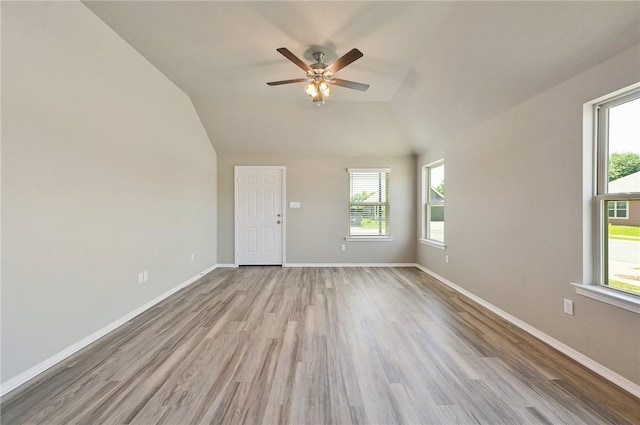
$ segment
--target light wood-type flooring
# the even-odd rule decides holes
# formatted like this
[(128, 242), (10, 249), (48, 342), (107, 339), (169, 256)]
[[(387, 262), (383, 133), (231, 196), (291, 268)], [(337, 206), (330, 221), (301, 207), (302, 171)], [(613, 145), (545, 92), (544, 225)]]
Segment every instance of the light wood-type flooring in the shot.
[(640, 401), (415, 268), (308, 268), (244, 267), (216, 270), (45, 373), (25, 388), (16, 390), (2, 401), (2, 424), (11, 424), (398, 424), (640, 424)]

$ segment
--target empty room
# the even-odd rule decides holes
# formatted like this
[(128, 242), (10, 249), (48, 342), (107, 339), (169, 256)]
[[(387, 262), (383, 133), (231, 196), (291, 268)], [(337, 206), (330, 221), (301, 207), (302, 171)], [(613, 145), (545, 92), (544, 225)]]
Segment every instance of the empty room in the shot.
[(283, 1), (1, 1), (1, 58), (1, 291), (0, 424), (307, 424), (640, 424), (640, 1)]

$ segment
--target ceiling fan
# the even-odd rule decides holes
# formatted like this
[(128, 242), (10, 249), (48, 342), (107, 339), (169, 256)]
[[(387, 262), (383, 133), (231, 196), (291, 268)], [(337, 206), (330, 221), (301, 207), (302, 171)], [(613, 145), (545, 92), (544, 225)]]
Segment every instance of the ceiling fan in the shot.
[(313, 102), (324, 103), (324, 99), (330, 95), (331, 91), (330, 83), (334, 85), (366, 92), (370, 85), (336, 78), (332, 78), (335, 73), (363, 56), (362, 52), (354, 48), (331, 64), (327, 65), (323, 63), (324, 53), (319, 51), (312, 54), (316, 62), (308, 65), (286, 48), (282, 47), (276, 50), (307, 73), (305, 78), (301, 78), (270, 82), (266, 83), (271, 86), (303, 82), (308, 82), (305, 86), (305, 92), (312, 98)]

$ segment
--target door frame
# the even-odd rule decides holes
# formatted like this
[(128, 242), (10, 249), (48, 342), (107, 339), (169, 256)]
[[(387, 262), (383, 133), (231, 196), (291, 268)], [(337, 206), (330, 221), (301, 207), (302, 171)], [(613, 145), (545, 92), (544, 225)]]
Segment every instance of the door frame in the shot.
[(279, 170), (281, 173), (281, 206), (282, 214), (281, 251), (282, 268), (286, 265), (286, 227), (287, 222), (286, 211), (286, 166), (240, 166), (236, 165), (234, 168), (234, 263), (236, 267), (239, 267), (239, 260), (238, 243), (239, 239), (238, 206), (239, 184), (239, 172), (242, 170)]

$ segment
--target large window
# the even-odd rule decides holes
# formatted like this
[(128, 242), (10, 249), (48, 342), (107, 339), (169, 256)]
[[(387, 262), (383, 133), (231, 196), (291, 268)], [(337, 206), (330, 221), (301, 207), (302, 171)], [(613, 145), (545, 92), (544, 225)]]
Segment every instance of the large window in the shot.
[(444, 244), (445, 221), (444, 217), (445, 209), (445, 194), (444, 171), (445, 167), (443, 161), (439, 161), (423, 168), (423, 186), (424, 190), (423, 197), (423, 205), (422, 218), (423, 216), (422, 239), (440, 246)]
[(597, 141), (597, 188), (595, 198), (595, 215), (598, 226), (596, 256), (596, 279), (598, 284), (611, 288), (640, 295), (640, 91), (637, 90), (596, 105)]
[(349, 237), (360, 238), (389, 237), (389, 179), (390, 169), (348, 169), (350, 185), (349, 220)]

